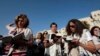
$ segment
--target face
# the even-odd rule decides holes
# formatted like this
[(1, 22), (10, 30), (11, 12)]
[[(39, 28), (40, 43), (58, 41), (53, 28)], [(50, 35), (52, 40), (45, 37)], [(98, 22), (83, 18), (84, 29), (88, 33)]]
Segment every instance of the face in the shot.
[(38, 33), (37, 38), (38, 39), (40, 39), (41, 35), (41, 33)]
[(47, 38), (48, 34), (47, 32), (44, 32), (44, 37)]
[(18, 26), (19, 28), (23, 28), (25, 24), (24, 20), (21, 18), (19, 18), (18, 21)]
[(95, 28), (93, 31), (95, 36), (99, 36), (100, 34), (100, 29), (99, 28)]
[(70, 30), (73, 32), (75, 32), (75, 28), (76, 28), (75, 24), (72, 22), (70, 22)]
[(51, 29), (54, 33), (55, 31), (56, 33), (57, 29), (56, 25), (52, 25)]

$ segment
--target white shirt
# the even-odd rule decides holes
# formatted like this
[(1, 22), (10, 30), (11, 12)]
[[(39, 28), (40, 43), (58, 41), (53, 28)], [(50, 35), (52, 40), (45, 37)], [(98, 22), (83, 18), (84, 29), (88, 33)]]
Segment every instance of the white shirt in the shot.
[(80, 42), (84, 44), (88, 43), (87, 42), (92, 40), (92, 35), (91, 35), (89, 30), (85, 29), (84, 28), (82, 35), (81, 39), (80, 37)]
[[(50, 56), (56, 56), (56, 50), (58, 50), (60, 56), (61, 56), (61, 48), (60, 44), (56, 45), (58, 44), (53, 44), (53, 45), (49, 47), (49, 52)], [(52, 33), (53, 34), (57, 34), (55, 33), (50, 30), (48, 31), (49, 37), (49, 41), (52, 42), (53, 40), (51, 38)]]
[(50, 42), (54, 41), (51, 39), (51, 35), (53, 34), (57, 34), (55, 33), (50, 30), (48, 32), (49, 37), (48, 35), (48, 38)]
[(96, 45), (100, 44), (100, 39), (98, 37), (94, 36), (92, 37), (93, 39), (93, 41), (95, 45)]
[(6, 26), (8, 30), (9, 30), (8, 35), (14, 37), (14, 36), (11, 32), (15, 30), (15, 28), (18, 33), (15, 35), (22, 33), (24, 33), (26, 41), (27, 40), (29, 40), (30, 36), (31, 38), (33, 34), (32, 33), (31, 29), (27, 28), (23, 28), (23, 30), (19, 28), (19, 29), (15, 27), (13, 27), (9, 25)]
[[(83, 31), (82, 37), (80, 38), (80, 42), (85, 45), (87, 45), (88, 41), (91, 41), (92, 39), (92, 35), (91, 35), (89, 30), (85, 29)], [(80, 54), (84, 53), (85, 54), (91, 56), (92, 56), (94, 55), (87, 50), (80, 46), (79, 47)]]
[[(90, 33), (89, 30), (86, 29), (84, 29), (81, 37), (78, 36), (78, 35), (74, 34), (72, 38), (72, 35), (68, 36), (67, 39), (69, 38), (70, 39), (76, 38), (79, 39), (79, 42), (81, 42), (81, 43), (86, 45), (88, 43), (88, 41), (91, 41), (92, 40), (92, 37)], [(89, 53), (89, 55), (93, 55), (90, 52), (84, 49), (83, 47), (79, 46), (79, 52), (84, 52), (86, 54)], [(86, 52), (88, 52), (86, 53)], [(67, 50), (68, 50), (68, 49)], [(68, 52), (68, 51), (67, 51)], [(74, 54), (73, 55), (74, 55)]]
[[(100, 45), (100, 39), (98, 37), (94, 36), (93, 37), (92, 36), (93, 40), (95, 47), (96, 45)], [(100, 52), (100, 48), (98, 51)]]

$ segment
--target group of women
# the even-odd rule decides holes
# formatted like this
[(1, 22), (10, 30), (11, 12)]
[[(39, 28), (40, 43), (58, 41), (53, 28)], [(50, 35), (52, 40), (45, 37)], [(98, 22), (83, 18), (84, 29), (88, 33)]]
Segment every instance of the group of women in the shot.
[[(29, 25), (29, 20), (27, 16), (28, 15), (22, 14), (21, 14), (17, 16), (14, 23), (10, 24), (6, 26), (9, 31), (9, 33), (8, 33), (10, 37), (14, 39), (14, 37), (23, 33), (24, 37), (22, 38), (25, 40), (20, 40), (20, 37), (18, 42), (16, 39), (16, 41), (12, 40), (9, 42), (5, 44), (4, 42), (3, 45), (3, 52), (2, 50), (3, 55), (14, 56), (100, 56), (99, 51), (100, 53), (100, 28), (99, 26), (95, 26), (90, 29), (88, 28), (81, 22), (77, 19), (73, 19), (69, 20), (68, 25), (67, 23), (66, 28), (65, 30), (67, 34), (66, 34), (67, 36), (65, 37), (59, 34), (59, 32), (57, 32), (57, 27), (58, 27), (56, 23), (51, 23), (50, 27), (50, 31), (44, 31), (43, 33), (39, 32), (36, 37), (37, 38), (33, 37), (33, 35), (32, 30), (28, 27)], [(51, 35), (54, 34), (56, 35)], [(6, 36), (5, 38), (7, 38)]]

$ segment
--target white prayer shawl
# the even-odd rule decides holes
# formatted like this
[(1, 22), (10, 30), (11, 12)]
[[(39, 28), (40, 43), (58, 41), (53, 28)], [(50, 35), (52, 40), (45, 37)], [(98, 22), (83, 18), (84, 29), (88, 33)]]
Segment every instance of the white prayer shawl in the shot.
[[(92, 37), (89, 31), (90, 30), (84, 29), (82, 35), (81, 39), (78, 35), (74, 34), (73, 38), (71, 34), (71, 36), (67, 36), (67, 38), (71, 39), (75, 38), (79, 39), (80, 42), (86, 45), (88, 41), (91, 41), (92, 39)], [(70, 56), (81, 56), (82, 52), (83, 53), (87, 55), (92, 56), (94, 55), (90, 52), (84, 49), (84, 48), (80, 46), (76, 48), (74, 48), (72, 49), (69, 55)]]
[[(49, 52), (50, 56), (56, 56), (56, 50), (58, 50), (60, 56), (61, 56), (61, 48), (60, 44), (53, 44), (53, 45), (49, 47)], [(54, 33), (50, 30), (49, 32), (48, 30), (48, 32), (50, 36), (49, 37), (49, 41), (52, 42), (53, 40), (51, 38), (51, 34), (56, 34)]]
[[(90, 30), (84, 29), (83, 32), (81, 39), (80, 37), (80, 42), (86, 45), (87, 45), (87, 42), (92, 40), (92, 37), (89, 31)], [(79, 46), (79, 51), (81, 55), (83, 53), (90, 56), (94, 56), (92, 53), (87, 50), (86, 51), (83, 47)]]

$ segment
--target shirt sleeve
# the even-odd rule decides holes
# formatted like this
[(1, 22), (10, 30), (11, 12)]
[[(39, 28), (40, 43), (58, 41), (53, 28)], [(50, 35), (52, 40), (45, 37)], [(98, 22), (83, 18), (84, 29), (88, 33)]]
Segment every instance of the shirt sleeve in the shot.
[(16, 27), (11, 26), (11, 24), (9, 24), (5, 27), (9, 30), (11, 30), (15, 28)]
[(84, 44), (88, 43), (87, 42), (92, 40), (92, 36), (89, 31), (90, 30), (85, 30), (84, 28), (83, 33), (79, 41)]
[(98, 37), (93, 36), (93, 41), (95, 45), (100, 44), (100, 43), (97, 38)]
[(92, 36), (89, 31), (86, 31), (86, 35), (87, 41), (88, 41), (92, 40)]
[(15, 30), (16, 27), (12, 27), (10, 24), (5, 27), (8, 29), (8, 35), (10, 36), (14, 36), (11, 32)]
[(33, 35), (31, 29), (27, 28), (24, 33), (26, 41), (27, 40), (29, 40), (29, 37), (30, 39)]

